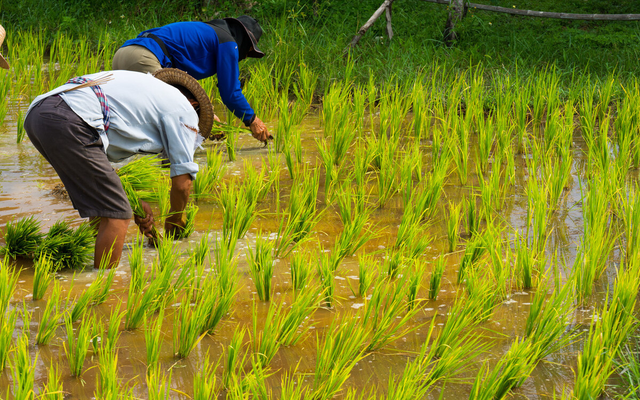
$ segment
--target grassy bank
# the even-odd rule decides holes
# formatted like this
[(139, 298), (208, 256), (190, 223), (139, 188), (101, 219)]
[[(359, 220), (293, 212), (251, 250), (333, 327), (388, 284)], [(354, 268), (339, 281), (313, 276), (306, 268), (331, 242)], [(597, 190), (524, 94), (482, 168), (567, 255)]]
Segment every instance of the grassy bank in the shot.
[[(319, 75), (318, 94), (333, 80), (347, 77), (360, 82), (368, 81), (370, 73), (381, 83), (395, 77), (401, 82), (414, 80), (417, 71), (429, 67), (435, 61), (445, 69), (463, 70), (481, 64), (488, 73), (493, 70), (512, 73), (525, 77), (534, 71), (552, 65), (560, 72), (562, 84), (567, 85), (576, 72), (598, 79), (614, 73), (622, 80), (639, 73), (640, 43), (639, 22), (598, 22), (558, 20), (513, 16), (470, 9), (466, 17), (459, 26), (460, 41), (451, 49), (442, 44), (442, 30), (447, 17), (447, 7), (418, 0), (398, 0), (393, 7), (394, 40), (390, 42), (386, 36), (384, 17), (374, 24), (348, 59), (343, 56), (343, 50), (358, 29), (372, 14), (381, 2), (331, 1), (324, 0), (308, 1), (277, 0), (259, 1), (252, 5), (241, 1), (157, 1), (135, 2), (127, 0), (106, 3), (89, 0), (44, 1), (19, 0), (10, 2), (0, 2), (0, 21), (8, 31), (8, 43), (15, 32), (27, 30), (42, 31), (47, 42), (53, 43), (57, 35), (65, 35), (96, 48), (105, 41), (118, 45), (145, 29), (177, 21), (200, 20), (248, 13), (259, 19), (265, 31), (261, 44), (267, 54), (267, 58), (257, 62), (279, 66), (299, 60)], [(493, 0), (485, 4), (544, 11), (587, 13), (633, 13), (633, 4), (619, 0), (611, 2), (597, 0), (564, 2), (520, 0)], [(250, 71), (254, 60), (243, 63), (243, 71)]]

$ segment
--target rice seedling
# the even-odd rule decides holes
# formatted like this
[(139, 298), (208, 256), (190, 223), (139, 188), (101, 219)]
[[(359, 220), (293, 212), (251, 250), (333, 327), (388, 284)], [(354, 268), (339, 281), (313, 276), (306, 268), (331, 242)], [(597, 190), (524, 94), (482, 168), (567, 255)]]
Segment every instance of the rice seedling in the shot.
[(246, 191), (242, 190), (242, 187), (238, 185), (236, 181), (232, 181), (228, 184), (222, 184), (221, 189), (218, 195), (218, 202), (223, 210), (223, 226), (222, 224), (223, 235), (228, 246), (243, 237), (255, 218), (255, 214), (256, 202), (251, 200)]
[(231, 340), (225, 351), (225, 361), (222, 378), (223, 386), (228, 390), (232, 389), (232, 384), (239, 376), (247, 358), (247, 351), (243, 349), (244, 343), (245, 330), (238, 327), (236, 327)]
[(79, 327), (75, 333), (70, 313), (65, 313), (64, 320), (67, 336), (67, 340), (63, 344), (64, 351), (66, 355), (71, 373), (71, 376), (80, 377), (83, 371), (83, 365), (89, 348), (91, 332), (92, 328), (95, 323), (95, 315), (88, 316), (85, 312)]
[(308, 390), (304, 383), (304, 379), (303, 375), (297, 373), (297, 366), (295, 372), (285, 372), (282, 377), (281, 382), (281, 393), (280, 398), (283, 400), (302, 400), (306, 398), (308, 394)]
[(344, 316), (340, 318), (335, 317), (327, 331), (332, 335), (325, 335), (322, 343), (318, 338), (316, 365), (314, 373), (314, 398), (323, 399), (331, 399), (338, 393), (354, 367), (364, 356), (364, 349), (369, 332), (366, 328), (359, 324), (360, 320), (349, 316)]
[[(408, 322), (421, 310), (416, 304), (405, 304), (405, 297), (409, 297), (411, 282), (411, 277), (406, 277), (394, 283), (384, 278), (379, 278), (370, 297), (365, 303), (363, 314), (363, 321), (365, 329), (371, 332), (366, 349), (371, 352), (383, 347), (418, 328), (420, 325), (407, 326)], [(414, 299), (414, 303), (418, 301)]]
[(471, 237), (478, 233), (480, 221), (476, 211), (476, 202), (473, 195), (464, 199), (464, 209), (466, 210), (467, 234)]
[(466, 245), (464, 256), (461, 261), (458, 271), (457, 281), (460, 285), (466, 278), (466, 273), (469, 268), (476, 264), (481, 257), (486, 253), (486, 248), (482, 237), (476, 237)]
[(8, 309), (9, 303), (15, 292), (19, 277), (19, 271), (16, 271), (15, 267), (11, 265), (9, 260), (6, 255), (4, 258), (0, 258), (0, 282), (3, 282), (0, 285), (0, 315), (3, 315)]
[(0, 371), (4, 370), (7, 363), (8, 358), (11, 348), (11, 344), (16, 323), (18, 313), (16, 309), (12, 309), (11, 311), (5, 312), (1, 315), (0, 322)]
[(537, 251), (541, 252), (545, 249), (547, 240), (547, 225), (550, 212), (547, 203), (547, 196), (542, 184), (536, 178), (530, 177), (527, 183), (527, 233), (532, 229), (532, 245)]
[[(122, 185), (128, 199), (134, 215), (140, 218), (146, 218), (146, 213), (142, 207), (142, 203), (139, 201), (141, 200), (130, 181), (125, 179), (126, 180), (121, 179)], [(159, 238), (160, 236), (154, 226), (151, 233), (154, 238)]]
[(58, 365), (52, 361), (48, 369), (48, 378), (47, 382), (44, 386), (41, 391), (41, 398), (44, 400), (63, 400), (65, 393), (63, 389), (63, 385), (61, 379), (61, 375), (59, 371)]
[(517, 281), (520, 288), (525, 289), (534, 288), (537, 275), (541, 272), (545, 264), (545, 260), (544, 253), (539, 251), (535, 248), (531, 248), (527, 243), (527, 240), (519, 235), (517, 235), (515, 242), (515, 253), (516, 257), (515, 264), (515, 268), (516, 274), (520, 277)]
[(64, 307), (60, 304), (61, 288), (59, 283), (55, 281), (50, 297), (47, 301), (46, 305), (42, 314), (37, 333), (36, 342), (39, 345), (45, 345), (49, 344), (55, 335), (57, 329), (60, 325), (62, 319), (66, 317)]
[(334, 302), (335, 284), (331, 260), (329, 256), (323, 252), (318, 255), (318, 261), (316, 265), (317, 272), (320, 279), (321, 284), (323, 291), (326, 307), (331, 308)]
[(279, 115), (275, 135), (275, 148), (276, 152), (282, 152), (290, 146), (291, 140), (291, 133), (294, 120), (289, 104), (289, 96), (287, 92), (281, 92), (277, 104)]
[(13, 357), (10, 368), (13, 386), (13, 398), (17, 400), (31, 400), (35, 398), (34, 390), (35, 384), (35, 366), (37, 362), (38, 354), (32, 362), (29, 352), (29, 343), (27, 335), (23, 335), (18, 339), (13, 353)]
[[(167, 176), (163, 176), (158, 179), (157, 188), (155, 189), (159, 211), (158, 220), (159, 224), (164, 227), (166, 219), (171, 213), (171, 205), (170, 196), (171, 180), (166, 177)], [(155, 246), (157, 241), (160, 237), (159, 235), (155, 235), (153, 240), (149, 240), (151, 245)]]
[(327, 139), (321, 139), (323, 140), (316, 139), (317, 147), (325, 168), (325, 198), (327, 203), (330, 203), (332, 198), (333, 188), (339, 176), (339, 166), (337, 166), (330, 150), (330, 145)]
[(193, 380), (193, 400), (208, 400), (218, 398), (219, 389), (217, 387), (217, 378), (215, 373), (218, 368), (220, 363), (220, 358), (215, 363), (210, 361), (208, 353), (204, 359), (202, 366), (195, 372)]
[(357, 290), (354, 290), (349, 283), (351, 289), (355, 296), (364, 298), (374, 282), (377, 273), (380, 267), (372, 255), (362, 254), (358, 258), (358, 286)]
[(29, 216), (16, 221), (11, 221), (6, 224), (4, 235), (5, 245), (2, 249), (3, 254), (15, 259), (17, 256), (29, 257), (34, 255), (43, 238), (40, 222), (33, 216)]
[(340, 213), (344, 227), (341, 233), (336, 239), (332, 255), (332, 267), (335, 272), (340, 262), (346, 257), (353, 254), (363, 247), (367, 242), (375, 237), (378, 234), (367, 227), (372, 211), (371, 209), (365, 209), (365, 200), (364, 196), (356, 196), (350, 191), (343, 191), (337, 196), (340, 207)]
[(92, 305), (94, 299), (97, 297), (100, 290), (100, 281), (96, 278), (87, 289), (83, 291), (80, 295), (75, 298), (75, 302), (73, 307), (70, 313), (70, 318), (72, 322), (76, 322), (79, 319), (85, 314), (91, 304)]
[(481, 322), (481, 316), (484, 312), (483, 305), (478, 303), (478, 299), (466, 299), (459, 296), (449, 310), (447, 319), (442, 328), (440, 335), (433, 345), (435, 349), (433, 353), (433, 358), (446, 358), (449, 354), (458, 350), (480, 348), (476, 346), (481, 346), (481, 338), (470, 331)]
[(202, 332), (212, 332), (220, 321), (230, 310), (234, 299), (239, 290), (238, 281), (237, 260), (233, 259), (223, 240), (219, 240), (216, 244), (214, 251), (216, 269), (217, 275), (210, 274), (206, 277), (203, 286), (202, 293), (206, 293), (203, 306), (206, 310)]
[(105, 352), (114, 353), (117, 348), (117, 342), (120, 336), (120, 326), (125, 315), (125, 311), (121, 311), (121, 304), (116, 304), (111, 310), (106, 328), (106, 332), (101, 332), (99, 333), (101, 340), (99, 350), (101, 352)]
[(47, 254), (55, 265), (55, 271), (63, 268), (78, 269), (84, 268), (90, 261), (93, 254), (93, 247), (95, 239), (95, 231), (89, 223), (84, 223), (74, 230), (64, 221), (60, 221), (53, 225), (39, 246), (36, 255), (37, 259)]
[(462, 218), (462, 211), (463, 203), (459, 203), (456, 205), (449, 203), (448, 211), (449, 210), (447, 221), (447, 231), (448, 251), (451, 252), (455, 251), (457, 248), (460, 235), (460, 225)]
[(417, 297), (420, 289), (422, 280), (424, 273), (422, 262), (416, 260), (414, 264), (414, 268), (409, 271), (408, 279), (407, 298), (407, 306), (409, 311), (410, 311), (419, 305), (420, 301)]
[(168, 375), (158, 369), (150, 371), (147, 371), (146, 377), (146, 381), (148, 389), (148, 400), (167, 400), (171, 399), (171, 386), (173, 369), (169, 369), (169, 373)]
[(186, 224), (183, 230), (180, 231), (178, 235), (178, 239), (183, 239), (189, 237), (195, 230), (195, 221), (196, 215), (199, 209), (199, 207), (193, 203), (188, 203), (184, 211)]
[(115, 400), (120, 398), (121, 394), (121, 385), (118, 378), (118, 355), (117, 351), (108, 351), (100, 350), (100, 361), (98, 364), (97, 382), (95, 392), (95, 399)]
[(416, 191), (415, 189), (410, 197), (410, 201), (405, 202), (420, 219), (427, 221), (433, 217), (436, 211), (436, 206), (443, 192), (444, 180), (447, 174), (447, 166), (443, 164), (434, 165), (434, 169), (428, 180), (423, 181)]
[(162, 325), (164, 318), (164, 310), (161, 308), (155, 321), (153, 324), (148, 320), (146, 314), (144, 317), (144, 327), (145, 325), (144, 333), (146, 350), (147, 372), (157, 371), (159, 364), (159, 357), (162, 346), (161, 340), (162, 330)]
[(24, 128), (24, 117), (25, 117), (22, 109), (18, 103), (18, 110), (16, 118), (17, 124), (17, 132), (16, 143), (19, 144), (23, 141), (25, 136), (26, 132)]
[[(383, 146), (376, 155), (375, 161), (377, 161), (378, 172), (377, 176), (378, 188), (378, 205), (381, 209), (393, 195), (397, 193), (398, 190), (399, 180), (397, 176), (397, 169), (394, 158), (397, 147), (397, 141), (395, 145)], [(382, 146), (383, 140), (378, 139), (378, 149)]]
[(282, 215), (275, 243), (275, 251), (274, 256), (280, 258), (285, 257), (299, 245), (305, 241), (313, 228), (318, 223), (323, 213), (317, 211), (317, 200), (319, 184), (319, 173), (317, 169), (312, 172), (302, 171), (297, 181), (294, 180), (288, 206), (286, 212)]
[(444, 255), (440, 255), (436, 261), (430, 279), (429, 292), (428, 296), (430, 300), (436, 300), (439, 293), (446, 264), (445, 263)]
[(248, 248), (248, 254), (250, 273), (253, 281), (256, 287), (256, 291), (260, 300), (263, 301), (269, 301), (271, 292), (271, 281), (273, 277), (273, 251), (274, 243), (268, 239), (263, 238), (260, 231), (256, 236), (256, 245), (255, 252)]
[(405, 208), (394, 245), (393, 250), (400, 251), (410, 259), (414, 259), (421, 255), (428, 248), (434, 238), (424, 232), (429, 225), (423, 222), (422, 218), (424, 214), (421, 210), (410, 206)]
[(359, 142), (355, 147), (353, 161), (353, 176), (357, 187), (364, 188), (367, 182), (366, 175), (372, 163), (373, 159), (375, 155), (373, 152), (369, 152), (363, 141), (359, 141)]
[(481, 313), (476, 317), (483, 321), (487, 321), (491, 316), (495, 308), (501, 299), (501, 293), (500, 288), (497, 288), (496, 282), (491, 279), (489, 269), (480, 265), (469, 267), (466, 273), (466, 287), (469, 301), (481, 309)]
[(189, 299), (194, 296), (192, 289), (187, 292), (174, 317), (173, 342), (174, 354), (181, 358), (186, 358), (205, 335), (201, 334), (207, 311), (206, 303), (202, 302), (194, 305), (190, 304)]
[(45, 255), (34, 262), (33, 291), (33, 300), (38, 300), (42, 299), (49, 285), (53, 280), (56, 274), (53, 272), (54, 266), (52, 261), (48, 255)]
[(292, 286), (295, 291), (299, 291), (305, 288), (309, 282), (313, 268), (311, 261), (311, 255), (307, 253), (299, 251), (297, 251), (292, 254), (290, 262), (290, 270), (292, 281)]

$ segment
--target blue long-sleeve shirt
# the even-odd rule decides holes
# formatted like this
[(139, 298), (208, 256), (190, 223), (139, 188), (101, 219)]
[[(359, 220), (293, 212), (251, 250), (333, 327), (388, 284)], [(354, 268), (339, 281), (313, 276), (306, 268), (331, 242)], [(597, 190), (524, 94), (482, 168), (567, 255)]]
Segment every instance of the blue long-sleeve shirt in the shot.
[[(202, 79), (218, 74), (218, 87), (222, 101), (233, 113), (247, 125), (253, 120), (255, 113), (242, 93), (239, 77), (239, 54), (237, 44), (230, 34), (223, 32), (217, 33), (213, 27), (203, 22), (178, 22), (141, 32), (137, 38), (126, 41), (122, 47), (133, 45), (140, 45), (151, 51), (157, 58), (163, 68), (171, 67), (180, 69), (197, 79)], [(154, 39), (141, 36), (145, 33), (155, 34), (164, 44), (171, 58), (167, 57), (160, 46)]]

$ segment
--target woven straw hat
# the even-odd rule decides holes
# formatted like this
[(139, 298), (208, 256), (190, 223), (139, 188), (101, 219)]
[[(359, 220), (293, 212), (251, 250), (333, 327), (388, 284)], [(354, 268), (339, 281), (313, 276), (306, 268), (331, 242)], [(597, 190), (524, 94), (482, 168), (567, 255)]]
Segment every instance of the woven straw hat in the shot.
[(214, 119), (214, 111), (210, 100), (205, 91), (196, 80), (185, 72), (175, 68), (163, 68), (153, 73), (153, 76), (172, 86), (181, 86), (193, 94), (199, 104), (199, 126), (200, 134), (205, 138), (210, 138)]
[[(5, 58), (0, 53), (0, 68), (9, 69), (9, 65)], [(0, 27), (0, 47), (1, 47), (3, 43), (6, 36), (6, 33), (1, 24)]]

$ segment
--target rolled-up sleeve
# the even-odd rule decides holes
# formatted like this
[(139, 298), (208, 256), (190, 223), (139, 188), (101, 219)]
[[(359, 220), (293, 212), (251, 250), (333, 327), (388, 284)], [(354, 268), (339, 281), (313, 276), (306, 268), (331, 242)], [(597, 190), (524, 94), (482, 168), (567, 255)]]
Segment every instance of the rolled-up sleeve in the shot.
[(179, 116), (175, 115), (162, 116), (162, 136), (163, 146), (170, 163), (170, 177), (172, 178), (179, 175), (190, 174), (194, 180), (199, 169), (193, 158), (197, 133), (197, 124), (186, 122)]

